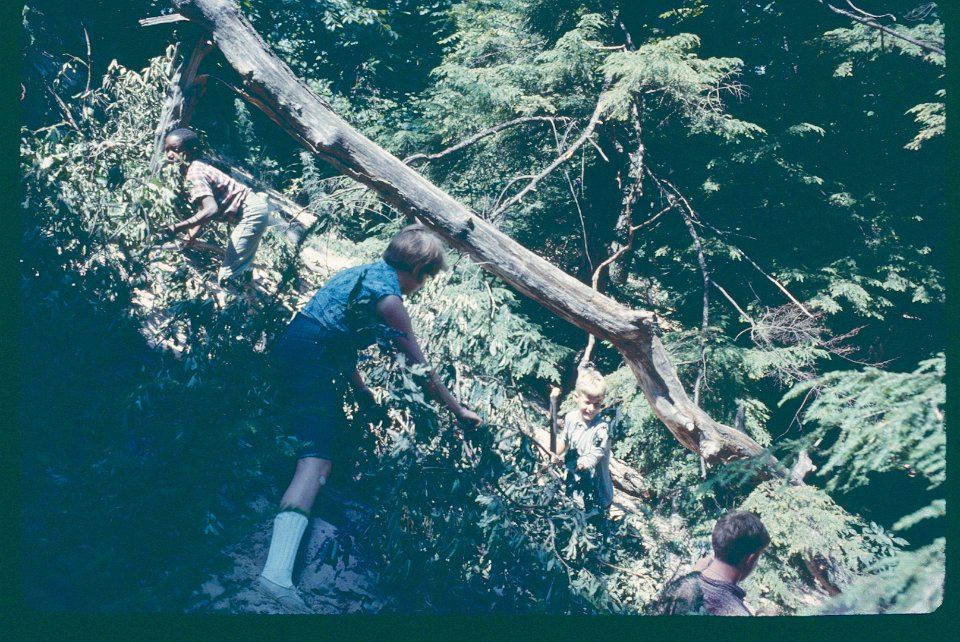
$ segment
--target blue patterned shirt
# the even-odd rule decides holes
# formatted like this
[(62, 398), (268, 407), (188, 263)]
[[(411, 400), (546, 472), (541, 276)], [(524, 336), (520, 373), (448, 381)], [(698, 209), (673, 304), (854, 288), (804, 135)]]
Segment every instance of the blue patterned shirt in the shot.
[(353, 367), (356, 362), (356, 353), (377, 341), (391, 338), (397, 334), (377, 317), (376, 305), (384, 297), (390, 295), (403, 296), (395, 269), (381, 261), (349, 268), (337, 273), (319, 289), (300, 312), (318, 322), (327, 333), (326, 344), (337, 351), (341, 368)]

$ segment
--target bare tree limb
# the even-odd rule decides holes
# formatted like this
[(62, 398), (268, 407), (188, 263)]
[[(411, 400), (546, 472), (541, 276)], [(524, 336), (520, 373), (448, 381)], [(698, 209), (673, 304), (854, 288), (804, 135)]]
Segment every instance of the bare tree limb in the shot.
[[(622, 200), (622, 209), (613, 232), (621, 237), (612, 241), (609, 248), (610, 255), (593, 273), (592, 284), (593, 290), (600, 291), (599, 283), (604, 269), (610, 270), (612, 265), (631, 248), (635, 232), (643, 226), (652, 222), (669, 209), (669, 207), (639, 226), (633, 226), (633, 209), (643, 193), (643, 175), (645, 146), (643, 140), (642, 115), (642, 99), (633, 99), (631, 106), (631, 120), (636, 136), (636, 151), (628, 156), (630, 163), (628, 174), (632, 179)], [(591, 361), (597, 338), (588, 334), (587, 344), (580, 362), (581, 368)], [(627, 233), (625, 244), (621, 245), (622, 237), (625, 228)], [(627, 33), (627, 46), (632, 48), (632, 44)]]
[(543, 170), (532, 178), (531, 182), (516, 194), (494, 210), (490, 217), (496, 218), (515, 204), (521, 201), (524, 196), (536, 188), (538, 184), (558, 167), (572, 157), (575, 151), (585, 144), (592, 135), (597, 125), (601, 122), (600, 118), (604, 105), (605, 91), (608, 84), (605, 83), (594, 111), (579, 138)]
[(56, 92), (49, 84), (44, 83), (47, 90), (55, 100), (65, 118), (67, 123), (76, 131), (79, 133), (80, 129), (69, 108), (66, 104)]
[[(682, 206), (677, 208), (692, 238), (696, 252), (703, 280), (703, 297), (700, 339), (700, 348), (698, 358), (698, 371), (694, 386), (694, 404), (699, 405), (700, 401), (700, 394), (707, 377), (707, 370), (706, 353), (709, 340), (709, 287), (712, 281), (700, 238), (692, 221), (697, 218), (696, 213), (688, 201), (676, 187), (667, 181), (658, 179), (649, 168), (645, 168), (647, 173), (670, 203), (679, 200)], [(701, 454), (700, 461), (701, 478), (706, 479), (707, 467), (705, 457)], [(663, 185), (667, 185), (674, 194), (667, 193)]]
[[(592, 285), (593, 289), (599, 292), (599, 282), (603, 271), (606, 269), (632, 248), (634, 237), (636, 232), (647, 225), (651, 224), (664, 214), (674, 207), (669, 205), (643, 223), (630, 227), (628, 239), (626, 244), (622, 246), (613, 254), (600, 264), (594, 272), (592, 278)], [(588, 342), (580, 362), (581, 368), (591, 360), (593, 350), (595, 346), (595, 338), (591, 333), (588, 337)]]
[(868, 13), (854, 5), (850, 0), (846, 0), (847, 4), (858, 13), (866, 17), (875, 19), (879, 19), (885, 17), (890, 17), (894, 21), (896, 21), (896, 18), (894, 14), (890, 13), (880, 15), (876, 15)]
[(534, 116), (527, 116), (514, 119), (480, 131), (459, 142), (436, 153), (432, 154), (417, 153), (407, 157), (402, 161), (406, 164), (419, 160), (433, 160), (441, 158), (449, 154), (467, 147), (485, 138), (493, 135), (508, 128), (521, 124), (532, 122), (548, 122), (553, 123), (557, 121), (566, 121), (570, 119), (563, 117)]
[(859, 15), (836, 7), (824, 0), (817, 1), (829, 8), (833, 12), (877, 30), (914, 45), (926, 51), (944, 56), (945, 52), (944, 48), (936, 44), (918, 40), (882, 25), (867, 14)]
[[(697, 216), (689, 202), (677, 188), (667, 180), (658, 178), (649, 168), (645, 168), (646, 172), (658, 187), (668, 203), (679, 203), (683, 206), (677, 208), (692, 238), (704, 284), (701, 328), (700, 339), (700, 348), (698, 373), (694, 387), (694, 403), (699, 404), (700, 390), (706, 379), (706, 348), (709, 338), (709, 287), (712, 281), (700, 238), (693, 223)], [(665, 190), (664, 185), (671, 189)]]
[(814, 318), (814, 314), (810, 312), (807, 308), (788, 291), (785, 286), (776, 279), (767, 273), (747, 255), (738, 248), (737, 248), (741, 255), (756, 269), (771, 282), (795, 305), (806, 315), (811, 318)]
[(154, 17), (145, 18), (138, 21), (140, 26), (151, 26), (185, 21), (190, 20), (186, 17), (177, 13), (176, 13)]
[[(593, 262), (590, 255), (585, 220), (578, 196), (568, 170), (564, 168), (563, 172), (579, 217), (585, 256), (589, 265), (591, 270), (593, 269)], [(562, 150), (562, 144), (555, 126), (552, 128), (558, 153)], [(581, 169), (581, 195), (582, 195), (584, 176)]]
[(512, 185), (520, 181), (535, 178), (535, 175), (520, 175), (509, 180), (503, 188), (497, 198), (491, 211), (486, 214), (487, 218), (492, 221), (497, 219), (502, 211), (498, 207), (509, 189)]
[(86, 45), (86, 52), (87, 56), (86, 65), (88, 71), (85, 89), (85, 94), (90, 92), (92, 69), (92, 51), (90, 39), (88, 31), (85, 25), (83, 25), (83, 29)]
[(756, 328), (756, 324), (748, 314), (743, 310), (725, 289), (714, 281), (712, 283), (724, 296), (733, 306), (736, 309), (743, 319), (749, 323), (752, 329)]

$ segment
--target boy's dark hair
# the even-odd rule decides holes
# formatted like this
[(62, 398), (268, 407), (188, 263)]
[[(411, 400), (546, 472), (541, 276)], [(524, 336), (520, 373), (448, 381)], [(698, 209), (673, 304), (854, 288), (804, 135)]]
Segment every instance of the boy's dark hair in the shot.
[(417, 268), (421, 268), (421, 274), (434, 276), (445, 267), (444, 254), (444, 246), (441, 240), (422, 224), (414, 224), (405, 227), (396, 234), (383, 253), (383, 260), (392, 267), (413, 273)]
[(179, 149), (184, 152), (199, 153), (201, 146), (200, 140), (198, 135), (194, 130), (187, 128), (179, 128), (173, 130), (166, 135), (165, 140), (176, 139), (179, 141)]
[(770, 540), (769, 534), (760, 519), (755, 514), (745, 511), (728, 512), (718, 520), (712, 532), (712, 544), (715, 557), (733, 566), (738, 566), (746, 557), (763, 549), (769, 544)]

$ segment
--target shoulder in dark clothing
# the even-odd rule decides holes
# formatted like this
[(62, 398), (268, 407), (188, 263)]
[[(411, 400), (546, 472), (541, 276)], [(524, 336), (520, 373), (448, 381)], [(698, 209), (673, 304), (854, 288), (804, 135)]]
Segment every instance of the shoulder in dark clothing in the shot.
[(668, 585), (659, 598), (651, 608), (651, 613), (659, 615), (708, 615), (731, 616), (747, 616), (752, 615), (743, 603), (745, 592), (735, 584), (716, 580), (705, 577), (700, 572), (693, 572), (679, 578)]

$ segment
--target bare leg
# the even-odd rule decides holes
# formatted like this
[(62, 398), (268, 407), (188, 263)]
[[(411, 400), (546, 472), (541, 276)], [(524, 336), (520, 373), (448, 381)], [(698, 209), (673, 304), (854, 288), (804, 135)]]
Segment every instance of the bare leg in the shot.
[(281, 511), (275, 520), (273, 533), (267, 559), (260, 577), (260, 589), (290, 610), (298, 612), (310, 611), (294, 588), (292, 582), (292, 573), (297, 552), (308, 522), (308, 517), (319, 492), (330, 473), (332, 466), (331, 460), (312, 457), (298, 459), (295, 474), (281, 500)]
[(294, 476), (281, 500), (281, 510), (297, 509), (305, 514), (309, 514), (320, 490), (330, 475), (332, 464), (331, 460), (312, 457), (306, 457), (298, 460)]

